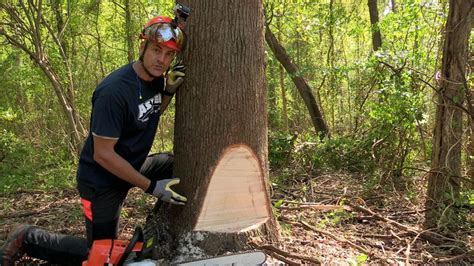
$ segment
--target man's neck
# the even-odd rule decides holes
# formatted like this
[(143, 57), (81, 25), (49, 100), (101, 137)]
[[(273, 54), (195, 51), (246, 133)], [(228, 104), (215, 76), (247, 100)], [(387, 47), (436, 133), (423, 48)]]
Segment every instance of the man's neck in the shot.
[(148, 74), (143, 65), (141, 61), (135, 61), (132, 65), (133, 68), (135, 72), (138, 76), (141, 79), (145, 81), (152, 81), (155, 77), (152, 76)]

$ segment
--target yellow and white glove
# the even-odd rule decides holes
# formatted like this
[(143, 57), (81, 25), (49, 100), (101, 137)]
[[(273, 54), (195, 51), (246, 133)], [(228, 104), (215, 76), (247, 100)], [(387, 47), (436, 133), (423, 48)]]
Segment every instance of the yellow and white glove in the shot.
[(180, 62), (176, 64), (167, 72), (166, 77), (166, 85), (164, 94), (169, 96), (173, 96), (176, 92), (179, 86), (183, 83), (185, 75), (184, 70), (185, 72), (185, 66)]
[(179, 178), (173, 178), (155, 181), (157, 180), (152, 180), (149, 187), (146, 191), (146, 193), (152, 194), (160, 200), (167, 202), (172, 204), (183, 205), (187, 202), (187, 198), (173, 191), (170, 187), (174, 185), (179, 184), (180, 180)]

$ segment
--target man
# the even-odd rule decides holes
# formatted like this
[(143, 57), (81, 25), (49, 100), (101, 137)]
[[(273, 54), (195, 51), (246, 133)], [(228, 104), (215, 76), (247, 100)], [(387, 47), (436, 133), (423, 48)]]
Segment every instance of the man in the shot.
[(11, 265), (25, 253), (31, 256), (54, 263), (67, 264), (78, 264), (87, 258), (88, 249), (94, 240), (103, 239), (116, 239), (121, 207), (130, 188), (134, 186), (168, 203), (184, 205), (187, 199), (173, 191), (170, 187), (179, 183), (179, 178), (172, 178), (172, 167), (173, 157), (168, 154), (160, 154), (148, 155), (155, 136), (160, 116), (166, 109), (172, 97), (183, 81), (183, 66), (175, 66), (166, 74), (177, 53), (181, 52), (184, 47), (186, 36), (177, 21), (168, 17), (158, 16), (146, 23), (141, 34), (140, 55), (139, 61), (125, 65), (108, 75), (97, 87), (92, 98), (92, 110), (89, 134), (80, 157), (77, 175), (77, 187), (81, 197), (86, 223), (87, 240), (77, 237), (53, 234), (33, 226), (21, 226), (12, 232), (0, 251), (0, 262), (4, 265)]

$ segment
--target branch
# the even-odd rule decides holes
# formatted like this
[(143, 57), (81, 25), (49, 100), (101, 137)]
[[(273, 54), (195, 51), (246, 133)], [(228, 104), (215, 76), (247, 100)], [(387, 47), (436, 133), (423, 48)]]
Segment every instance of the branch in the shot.
[(125, 7), (115, 1), (112, 1), (114, 4), (120, 8), (123, 8), (121, 9), (125, 10)]
[(472, 258), (474, 255), (474, 250), (469, 250), (469, 251), (463, 254), (449, 258), (441, 259), (436, 260), (436, 262), (442, 263), (458, 261), (467, 258)]
[(321, 262), (317, 259), (312, 258), (307, 256), (299, 255), (291, 253), (288, 252), (280, 249), (272, 245), (258, 245), (255, 243), (251, 243), (254, 247), (278, 254), (288, 258), (292, 258), (301, 260), (306, 261), (317, 264), (321, 264)]
[(36, 62), (38, 62), (38, 59), (34, 53), (30, 50), (23, 44), (19, 42), (10, 35), (6, 33), (3, 29), (4, 28), (0, 28), (0, 35), (1, 35), (5, 36), (8, 42), (15, 46), (19, 48), (29, 55), (31, 59), (32, 59)]
[(360, 246), (359, 246), (348, 240), (334, 235), (326, 231), (318, 229), (314, 227), (303, 221), (296, 222), (292, 221), (289, 220), (283, 217), (281, 217), (282, 221), (289, 224), (300, 226), (313, 231), (330, 237), (339, 242), (347, 244), (352, 247), (359, 251), (372, 257), (375, 258), (385, 261), (387, 263), (391, 264), (394, 262), (393, 261), (387, 258), (378, 256), (374, 253)]
[[(67, 70), (67, 73), (71, 73), (71, 70), (62, 44), (53, 31), (50, 25), (44, 18), (41, 13), (39, 9), (34, 6), (33, 7), (38, 14), (39, 18), (41, 19), (42, 23), (47, 29), (49, 33), (52, 37), (54, 41), (57, 45), (59, 47), (60, 53)], [(70, 82), (72, 82), (72, 77), (68, 77), (70, 78)]]
[[(382, 221), (386, 222), (399, 228), (406, 231), (415, 236), (419, 236), (419, 237), (436, 245), (440, 245), (445, 242), (441, 239), (453, 241), (452, 239), (447, 238), (443, 236), (430, 231), (419, 231), (413, 228), (399, 223), (393, 220), (384, 217), (368, 209), (364, 208), (360, 206), (349, 203), (345, 203), (349, 206), (354, 210), (359, 211), (371, 215), (375, 218)], [(453, 240), (458, 241), (460, 240)]]

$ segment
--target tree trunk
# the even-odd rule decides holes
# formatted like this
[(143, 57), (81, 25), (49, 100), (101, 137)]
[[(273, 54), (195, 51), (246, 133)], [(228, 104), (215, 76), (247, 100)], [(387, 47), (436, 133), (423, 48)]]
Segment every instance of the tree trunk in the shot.
[(463, 1), (449, 0), (449, 14), (447, 20), (443, 52), (442, 69), (441, 73), (442, 79), (438, 93), (436, 119), (433, 140), (432, 163), (429, 177), (426, 203), (427, 207), (425, 227), (430, 228), (438, 226), (455, 226), (455, 210), (451, 207), (459, 197), (460, 186), (461, 164), (462, 114), (462, 110), (458, 107), (463, 105), (467, 88), (464, 88), (465, 70), (468, 52), (468, 43), (471, 26), (471, 13), (474, 1)]
[(133, 39), (134, 39), (133, 30), (132, 11), (130, 5), (131, 0), (125, 0), (125, 32), (127, 47), (127, 56), (128, 62), (132, 62), (135, 58), (134, 52), (135, 50)]
[[(288, 133), (289, 131), (289, 126), (288, 107), (288, 100), (285, 86), (285, 82), (284, 77), (285, 79), (285, 74), (283, 66), (279, 63), (279, 80), (281, 92), (282, 106), (282, 112), (283, 130)], [(281, 30), (281, 23), (281, 19), (278, 19), (277, 22), (278, 30)], [(278, 39), (280, 42), (282, 38), (281, 35), (281, 31), (279, 33)]]
[(285, 132), (289, 132), (289, 127), (288, 108), (288, 100), (287, 100), (285, 84), (284, 79), (284, 70), (282, 65), (280, 63), (279, 68), (279, 81), (281, 90), (282, 106), (282, 115), (283, 125), (283, 129)]
[[(470, 87), (472, 88), (467, 88), (470, 93), (468, 93), (466, 98), (467, 100), (469, 114), (468, 118), (469, 126), (470, 126), (467, 151), (467, 179), (468, 177), (467, 184), (467, 189), (474, 189), (474, 101), (473, 97), (474, 93), (474, 88)], [(470, 68), (470, 73), (474, 73), (474, 49), (471, 47), (472, 52), (470, 54), (469, 64)]]
[(291, 77), (296, 86), (308, 109), (315, 130), (319, 133), (321, 138), (328, 137), (330, 136), (328, 128), (326, 123), (322, 116), (322, 114), (313, 94), (310, 87), (305, 80), (301, 75), (297, 66), (291, 62), (291, 60), (283, 47), (282, 47), (269, 28), (270, 27), (266, 27), (265, 34), (265, 38), (270, 48), (278, 60), (285, 68)]
[(372, 27), (371, 26), (372, 32), (372, 42), (374, 51), (376, 51), (380, 48), (382, 44), (382, 40), (379, 25), (378, 26), (379, 19), (377, 3), (377, 0), (368, 0), (368, 5), (369, 9), (370, 19)]
[[(469, 122), (470, 126), (469, 135), (468, 139), (467, 156), (467, 177), (468, 179), (466, 183), (468, 189), (474, 190), (474, 122), (471, 117)], [(474, 92), (474, 90), (471, 90), (471, 96)], [(470, 105), (472, 106), (470, 107), (474, 109), (474, 105)], [(472, 118), (473, 114), (471, 114)]]
[(266, 90), (264, 64), (263, 5), (261, 0), (223, 0), (193, 1), (189, 0), (182, 3), (194, 9), (185, 28), (189, 37), (188, 49), (183, 56), (187, 67), (186, 81), (177, 93), (175, 124), (175, 175), (181, 177), (180, 192), (187, 196), (189, 202), (183, 207), (174, 207), (162, 208), (162, 214), (176, 245), (171, 249), (181, 256), (190, 257), (198, 255), (214, 255), (226, 252), (244, 249), (251, 236), (258, 236), (272, 240), (278, 239), (277, 225), (271, 215), (271, 207), (269, 198), (267, 129)]

